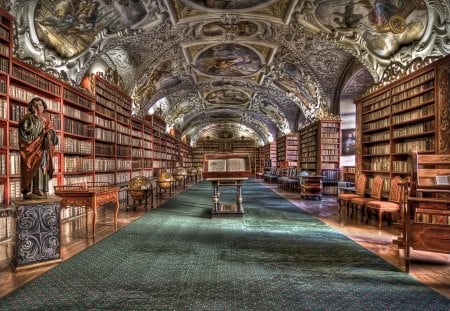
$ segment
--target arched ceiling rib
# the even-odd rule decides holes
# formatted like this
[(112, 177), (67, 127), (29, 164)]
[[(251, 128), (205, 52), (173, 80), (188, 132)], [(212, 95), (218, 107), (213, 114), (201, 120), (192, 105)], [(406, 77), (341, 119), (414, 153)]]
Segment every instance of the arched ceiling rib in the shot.
[(134, 113), (143, 114), (165, 99), (165, 106), (161, 113), (169, 124), (178, 128), (195, 140), (206, 134), (231, 132), (234, 137), (241, 137), (238, 132), (246, 127), (245, 137), (253, 135), (257, 141), (266, 142), (283, 133), (296, 130), (304, 124), (338, 111), (340, 93), (357, 94), (372, 81), (379, 81), (387, 68), (393, 65), (403, 67), (415, 59), (448, 54), (450, 50), (448, 22), (450, 9), (449, 1), (421, 0), (358, 0), (240, 0), (212, 1), (188, 0), (75, 0), (69, 1), (53, 0), (31, 1), (3, 1), (17, 18), (16, 47), (15, 54), (45, 69), (58, 71), (61, 76), (76, 84), (88, 73), (106, 72), (134, 98)]

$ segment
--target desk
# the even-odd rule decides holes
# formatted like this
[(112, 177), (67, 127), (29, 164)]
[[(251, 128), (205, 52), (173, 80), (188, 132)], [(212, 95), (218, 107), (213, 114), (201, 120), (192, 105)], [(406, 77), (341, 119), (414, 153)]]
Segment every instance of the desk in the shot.
[(115, 230), (117, 230), (117, 219), (119, 208), (119, 204), (118, 187), (104, 182), (91, 182), (83, 184), (78, 184), (62, 186), (55, 186), (55, 195), (61, 197), (62, 199), (60, 204), (62, 209), (71, 206), (80, 206), (86, 209), (85, 215), (86, 217), (86, 235), (88, 238), (88, 212), (87, 207), (92, 208), (93, 212), (92, 231), (92, 236), (95, 237), (95, 228), (97, 217), (97, 209), (106, 203), (115, 203), (114, 218)]
[[(212, 217), (221, 215), (230, 216), (243, 216), (244, 212), (242, 204), (243, 201), (241, 189), (243, 182), (249, 179), (246, 177), (231, 177), (229, 178), (207, 178), (206, 181), (211, 181), (213, 188), (213, 193), (212, 200), (213, 202)], [(222, 204), (220, 201), (220, 195), (219, 188), (224, 186), (232, 186), (236, 187), (237, 191), (236, 196), (236, 204)]]

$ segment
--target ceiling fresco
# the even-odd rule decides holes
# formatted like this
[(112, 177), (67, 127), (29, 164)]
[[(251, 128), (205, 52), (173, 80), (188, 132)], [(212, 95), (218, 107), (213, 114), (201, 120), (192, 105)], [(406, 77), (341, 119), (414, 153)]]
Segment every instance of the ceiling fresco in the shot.
[(262, 145), (288, 132), (292, 132), (320, 118), (338, 118), (340, 96), (355, 98), (372, 83), (382, 83), (387, 72), (394, 73), (393, 80), (407, 70), (409, 64), (450, 53), (450, 43), (448, 21), (450, 17), (450, 0), (148, 0), (13, 0), (0, 2), (16, 17), (15, 55), (45, 71), (78, 86), (86, 75), (100, 72), (133, 98), (133, 114), (159, 113), (171, 127), (175, 127), (195, 142), (206, 137), (250, 137)]

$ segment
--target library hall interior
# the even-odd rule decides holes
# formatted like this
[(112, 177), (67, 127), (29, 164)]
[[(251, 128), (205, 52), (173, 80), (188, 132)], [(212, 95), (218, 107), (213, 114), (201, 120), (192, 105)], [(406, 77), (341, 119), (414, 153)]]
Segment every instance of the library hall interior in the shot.
[(175, 310), (179, 311), (372, 310), (450, 310), (450, 0), (0, 0), (0, 310)]

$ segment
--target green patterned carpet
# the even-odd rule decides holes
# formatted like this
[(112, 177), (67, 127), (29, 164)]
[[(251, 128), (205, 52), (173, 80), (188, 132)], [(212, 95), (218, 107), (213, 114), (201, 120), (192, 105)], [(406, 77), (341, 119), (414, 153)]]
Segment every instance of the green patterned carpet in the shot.
[(94, 245), (82, 253), (67, 260), (43, 275), (0, 300), (0, 310), (237, 310), (446, 310), (450, 310), (450, 301), (389, 264), (315, 218), (308, 215), (280, 196), (257, 183), (250, 181), (243, 186), (245, 213), (243, 218), (210, 219), (212, 186), (207, 182), (200, 182), (106, 239)]

